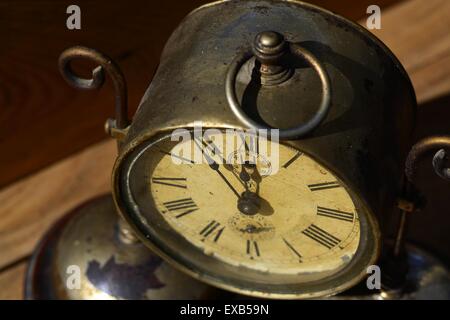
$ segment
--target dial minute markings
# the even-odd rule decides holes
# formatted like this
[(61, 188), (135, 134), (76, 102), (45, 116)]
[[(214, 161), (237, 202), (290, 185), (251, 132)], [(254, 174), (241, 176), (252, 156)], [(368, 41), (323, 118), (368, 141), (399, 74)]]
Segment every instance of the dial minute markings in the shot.
[(299, 150), (292, 158), (285, 163), (282, 167), (286, 169), (302, 155), (302, 154)]
[(288, 241), (284, 238), (282, 238), (282, 239), (289, 249), (299, 258), (299, 262), (302, 262), (302, 256)]
[(324, 246), (330, 249), (339, 244), (341, 240), (330, 234), (324, 230), (313, 224), (306, 229), (302, 231), (302, 233), (311, 239)]

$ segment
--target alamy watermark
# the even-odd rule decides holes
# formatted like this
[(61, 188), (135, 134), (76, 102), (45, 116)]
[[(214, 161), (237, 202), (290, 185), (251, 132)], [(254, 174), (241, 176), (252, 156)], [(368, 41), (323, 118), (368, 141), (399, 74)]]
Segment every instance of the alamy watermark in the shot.
[(371, 5), (367, 7), (366, 13), (371, 15), (367, 18), (366, 22), (366, 25), (369, 30), (377, 29), (381, 29), (381, 8), (377, 5)]
[(187, 160), (194, 164), (205, 164), (236, 165), (251, 164), (260, 166), (260, 174), (264, 176), (272, 175), (277, 173), (279, 168), (279, 129), (250, 129), (246, 130), (236, 129), (228, 129), (222, 130), (210, 128), (204, 130), (201, 122), (194, 122), (194, 130), (179, 129), (174, 130), (171, 135), (171, 140), (178, 142), (171, 151), (172, 160), (174, 164), (184, 164)]
[[(66, 25), (67, 29), (72, 30), (81, 30), (81, 9), (79, 5), (71, 4), (66, 9), (66, 13), (69, 15), (66, 20)], [(381, 8), (377, 5), (371, 5), (367, 7), (366, 13), (370, 15), (369, 16), (366, 21), (366, 27), (370, 30), (377, 29), (381, 29)]]
[(67, 29), (72, 30), (80, 30), (81, 28), (81, 8), (77, 5), (69, 5), (66, 10), (66, 13), (70, 15), (66, 18), (66, 25)]
[(366, 285), (369, 290), (380, 290), (381, 288), (381, 270), (379, 266), (375, 265), (370, 265), (367, 269), (367, 274), (371, 274), (368, 277), (366, 281)]
[(68, 275), (66, 279), (66, 287), (70, 290), (77, 290), (81, 289), (81, 270), (79, 266), (77, 265), (69, 265), (66, 270), (66, 274)]

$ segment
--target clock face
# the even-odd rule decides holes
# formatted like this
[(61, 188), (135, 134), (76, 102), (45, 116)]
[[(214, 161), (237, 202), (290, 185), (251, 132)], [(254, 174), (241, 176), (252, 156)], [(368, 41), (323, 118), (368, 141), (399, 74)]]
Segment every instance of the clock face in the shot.
[[(149, 179), (151, 194), (159, 213), (168, 224), (186, 239), (205, 253), (232, 265), (245, 267), (273, 273), (291, 273), (334, 272), (349, 262), (356, 252), (359, 241), (359, 227), (358, 214), (351, 198), (345, 188), (333, 174), (308, 156), (288, 146), (280, 145), (276, 147), (278, 155), (273, 154), (269, 157), (257, 152), (258, 146), (269, 143), (266, 139), (239, 135), (235, 133), (218, 133), (182, 142), (177, 148), (184, 151), (185, 161), (174, 163), (170, 149), (161, 159)], [(204, 154), (200, 164), (193, 164), (196, 150)], [(246, 201), (255, 209), (249, 211), (239, 210)], [(270, 159), (277, 157), (278, 168), (274, 168)], [(227, 140), (233, 141), (232, 147), (226, 148)]]
[[(233, 131), (228, 132), (216, 130), (215, 133), (178, 141), (171, 141), (170, 135), (136, 151), (127, 164), (121, 179), (127, 182), (123, 198), (131, 205), (124, 210), (126, 219), (135, 226), (143, 241), (183, 266), (187, 265), (200, 275), (212, 273), (211, 277), (220, 279), (220, 286), (230, 288), (263, 284), (263, 291), (273, 290), (267, 286), (272, 283), (278, 292), (291, 284), (314, 283), (326, 279), (339, 290), (341, 284), (332, 277), (341, 277), (343, 281), (355, 281), (350, 277), (342, 277), (342, 273), (349, 269), (360, 278), (364, 267), (355, 268), (355, 260), (361, 260), (361, 266), (369, 259), (374, 260), (375, 244), (366, 242), (372, 237), (370, 224), (347, 187), (328, 169), (300, 150), (262, 138)], [(297, 290), (309, 295), (305, 287), (300, 286), (290, 290)], [(366, 255), (364, 263), (361, 258), (361, 252)]]

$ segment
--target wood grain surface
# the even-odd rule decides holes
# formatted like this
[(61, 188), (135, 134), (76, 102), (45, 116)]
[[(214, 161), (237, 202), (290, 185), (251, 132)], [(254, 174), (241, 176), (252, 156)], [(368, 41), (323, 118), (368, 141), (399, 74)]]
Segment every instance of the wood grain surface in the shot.
[(24, 278), (26, 267), (26, 262), (22, 262), (18, 264), (1, 273), (0, 274), (0, 300), (18, 300), (23, 298)]
[(382, 29), (372, 31), (394, 52), (406, 69), (412, 80), (416, 91), (419, 104), (450, 92), (450, 0), (434, 0), (432, 1), (408, 1), (401, 5), (401, 9), (382, 11)]
[(38, 173), (18, 182), (0, 191), (0, 269), (4, 268), (22, 258), (29, 255), (38, 240), (54, 221), (69, 210), (94, 196), (108, 192), (110, 188), (110, 179), (112, 166), (116, 155), (115, 141), (109, 140), (98, 144), (53, 165)]

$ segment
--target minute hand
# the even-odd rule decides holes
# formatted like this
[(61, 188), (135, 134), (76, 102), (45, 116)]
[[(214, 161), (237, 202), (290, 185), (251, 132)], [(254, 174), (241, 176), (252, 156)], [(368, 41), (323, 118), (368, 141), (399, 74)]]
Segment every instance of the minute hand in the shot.
[(212, 146), (214, 149), (216, 153), (220, 157), (222, 161), (223, 167), (232, 173), (244, 187), (244, 188), (248, 189), (247, 188), (246, 182), (243, 181), (235, 171), (232, 165), (228, 164), (224, 157), (223, 152), (221, 152), (219, 148), (215, 145), (213, 141), (209, 141), (207, 144), (203, 139), (202, 141), (203, 145), (207, 148), (208, 144)]
[(219, 169), (219, 164), (212, 159), (206, 152), (203, 152), (203, 150), (201, 146), (195, 138), (194, 141), (197, 146), (200, 150), (207, 161), (211, 169), (212, 169), (217, 172), (222, 179), (227, 185), (234, 193), (239, 199), (240, 197), (240, 196), (238, 192), (236, 190)]

